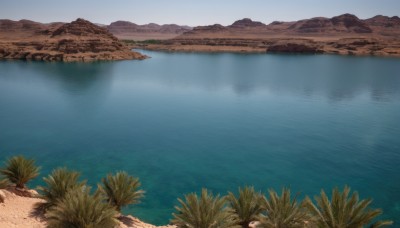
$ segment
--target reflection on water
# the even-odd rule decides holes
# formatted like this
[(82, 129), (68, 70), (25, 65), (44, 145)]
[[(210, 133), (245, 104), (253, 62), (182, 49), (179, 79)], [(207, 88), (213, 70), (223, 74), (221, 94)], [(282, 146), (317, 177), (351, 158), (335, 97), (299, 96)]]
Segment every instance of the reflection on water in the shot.
[[(323, 96), (334, 101), (350, 99), (366, 92), (372, 100), (383, 101), (400, 94), (400, 60), (395, 58), (357, 57), (330, 56), (320, 55), (257, 55), (235, 54), (193, 54), (177, 53), (173, 54), (152, 52), (145, 52), (154, 58), (147, 61), (146, 65), (156, 64), (158, 67), (142, 67), (135, 65), (126, 66), (132, 70), (141, 72), (134, 76), (138, 80), (153, 80), (157, 83), (162, 83), (167, 86), (184, 86), (201, 87), (208, 90), (218, 90), (228, 86), (239, 95), (244, 95), (259, 91), (267, 91), (274, 94), (292, 94), (298, 96)], [(184, 64), (176, 63), (184, 60)]]
[(93, 112), (101, 105), (108, 95), (112, 86), (113, 70), (113, 64), (105, 62), (89, 63), (54, 63), (36, 62), (17, 61), (13, 62), (0, 62), (1, 69), (0, 76), (2, 77), (4, 89), (9, 89), (10, 85), (4, 83), (11, 83), (15, 85), (20, 84), (21, 94), (25, 86), (35, 87), (39, 91), (46, 91), (50, 94), (57, 90), (57, 96), (64, 96), (72, 106), (77, 110), (81, 112)]

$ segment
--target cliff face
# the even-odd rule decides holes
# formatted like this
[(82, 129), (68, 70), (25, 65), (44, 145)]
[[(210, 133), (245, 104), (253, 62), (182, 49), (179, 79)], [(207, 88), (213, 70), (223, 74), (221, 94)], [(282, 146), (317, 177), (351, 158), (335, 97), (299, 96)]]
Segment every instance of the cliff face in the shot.
[(143, 25), (139, 25), (131, 22), (125, 21), (117, 21), (112, 23), (108, 26), (106, 26), (109, 31), (118, 38), (125, 39), (143, 40), (144, 39), (167, 39), (175, 37), (191, 30), (191, 27), (185, 26), (181, 26), (174, 24), (170, 24), (160, 25), (153, 23)]
[(330, 19), (321, 17), (304, 20), (299, 21), (289, 27), (289, 30), (292, 30), (292, 32), (305, 33), (321, 33), (330, 34), (337, 33), (335, 34), (346, 33), (372, 33), (372, 30), (366, 23), (355, 16), (350, 14), (344, 14)]
[(153, 50), (184, 51), (218, 51), (251, 52), (318, 53), (324, 53), (350, 55), (367, 55), (400, 56), (400, 17), (393, 17), (377, 16), (369, 19), (363, 20), (351, 14), (345, 14), (330, 18), (320, 17), (291, 22), (283, 22), (275, 21), (268, 25), (246, 18), (235, 22), (231, 25), (227, 26), (218, 25), (200, 26), (173, 39), (161, 42), (159, 44), (149, 45), (142, 47)]
[(254, 21), (248, 18), (236, 21), (232, 25), (226, 26), (219, 25), (201, 26), (196, 27), (191, 31), (182, 34), (179, 38), (198, 38), (213, 34), (213, 38), (250, 38), (248, 37), (256, 38), (283, 37), (288, 38), (289, 36), (294, 37), (310, 36), (329, 37), (359, 37), (360, 35), (364, 37), (370, 37), (382, 35), (387, 36), (397, 37), (400, 32), (400, 17), (395, 17), (377, 16), (369, 19), (363, 20), (351, 14), (345, 14), (330, 18), (319, 17), (291, 22), (282, 22), (276, 21), (266, 25), (260, 22)]
[[(95, 25), (90, 22), (83, 19), (78, 19), (68, 24), (54, 24), (47, 27), (33, 24), (32, 29), (22, 29), (24, 35), (16, 38), (13, 42), (8, 39), (3, 39), (0, 43), (0, 59), (22, 59), (31, 60), (54, 61), (86, 61), (109, 60), (138, 59), (143, 59), (146, 57), (136, 52), (133, 52), (104, 28)], [(7, 27), (11, 29), (14, 28), (18, 31), (21, 22), (12, 23), (12, 26)], [(7, 32), (10, 34), (18, 35), (18, 33)]]

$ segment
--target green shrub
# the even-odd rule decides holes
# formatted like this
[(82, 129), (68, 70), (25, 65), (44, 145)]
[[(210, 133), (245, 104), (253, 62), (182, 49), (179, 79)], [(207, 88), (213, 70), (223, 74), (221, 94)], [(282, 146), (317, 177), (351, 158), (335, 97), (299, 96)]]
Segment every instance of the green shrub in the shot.
[(64, 198), (68, 191), (74, 190), (75, 188), (82, 189), (86, 182), (87, 181), (81, 182), (78, 181), (80, 174), (74, 171), (70, 171), (65, 168), (59, 168), (54, 170), (48, 177), (44, 177), (43, 179), (47, 186), (43, 187), (41, 186), (37, 188), (41, 194), (41, 198), (45, 200), (45, 202), (38, 205), (46, 210), (55, 205)]
[(226, 198), (230, 206), (233, 210), (233, 212), (237, 215), (239, 223), (242, 227), (248, 227), (251, 222), (257, 220), (259, 215), (263, 212), (262, 203), (263, 197), (261, 193), (254, 191), (254, 187), (250, 187), (246, 186), (243, 189), (239, 188), (239, 194), (237, 198), (233, 193), (229, 192)]
[(15, 184), (17, 188), (21, 188), (21, 189), (25, 188), (25, 184), (39, 175), (39, 172), (40, 168), (36, 166), (35, 165), (35, 161), (31, 159), (27, 159), (22, 156), (15, 156), (6, 161), (5, 167), (4, 168), (0, 170), (0, 173), (4, 175), (11, 182)]
[[(331, 201), (328, 198), (325, 192), (321, 189), (321, 195), (315, 197), (316, 205), (307, 197), (305, 201), (309, 210), (314, 217), (314, 221), (318, 227), (335, 228), (360, 228), (369, 224), (378, 217), (382, 213), (381, 209), (374, 209), (368, 208), (372, 201), (371, 199), (367, 199), (359, 201), (359, 197), (357, 192), (353, 192), (350, 197), (350, 188), (346, 185), (341, 193), (338, 188), (333, 189)], [(374, 228), (391, 225), (393, 221), (378, 221), (369, 226)]]
[(4, 189), (8, 187), (9, 186), (9, 182), (8, 179), (0, 178), (0, 189)]
[(114, 227), (119, 223), (116, 218), (117, 214), (116, 210), (108, 204), (104, 202), (104, 199), (99, 194), (91, 195), (89, 187), (83, 190), (78, 188), (75, 189), (67, 192), (64, 198), (53, 207), (50, 208), (47, 214), (48, 227), (61, 228), (81, 228)]
[(115, 207), (117, 211), (121, 211), (121, 207), (131, 204), (136, 204), (140, 202), (139, 200), (144, 196), (144, 191), (139, 190), (140, 185), (139, 179), (128, 175), (126, 172), (117, 172), (114, 177), (111, 173), (105, 178), (102, 179), (102, 185), (98, 185), (98, 190), (107, 200), (109, 204)]
[(283, 188), (280, 197), (277, 192), (273, 190), (269, 190), (268, 198), (264, 198), (264, 202), (265, 214), (260, 217), (260, 222), (263, 227), (274, 228), (289, 228), (306, 227), (306, 224), (309, 222), (310, 218), (306, 209), (302, 203), (298, 204), (296, 197), (291, 200), (291, 193), (289, 189)]
[(194, 193), (189, 194), (185, 196), (185, 201), (178, 199), (181, 205), (181, 207), (176, 206), (177, 213), (173, 213), (174, 218), (171, 222), (179, 227), (190, 228), (219, 228), (238, 227), (235, 225), (239, 222), (235, 219), (236, 217), (230, 209), (226, 205), (226, 200), (218, 195), (214, 197), (212, 193), (208, 193), (207, 189), (202, 189), (200, 198)]

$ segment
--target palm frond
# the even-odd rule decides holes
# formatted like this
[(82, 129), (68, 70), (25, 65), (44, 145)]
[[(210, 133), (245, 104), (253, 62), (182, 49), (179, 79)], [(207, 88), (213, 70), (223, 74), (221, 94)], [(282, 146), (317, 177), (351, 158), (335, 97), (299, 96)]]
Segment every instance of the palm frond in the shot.
[[(374, 209), (368, 208), (372, 201), (371, 199), (359, 200), (359, 196), (357, 192), (350, 193), (351, 189), (346, 185), (341, 193), (338, 188), (334, 188), (332, 192), (331, 201), (322, 189), (321, 195), (315, 197), (316, 204), (314, 204), (308, 197), (304, 203), (314, 217), (313, 220), (318, 227), (337, 228), (357, 228), (366, 226), (374, 221), (382, 213), (381, 209)], [(380, 227), (390, 225), (392, 221), (377, 221), (370, 226), (373, 227)]]
[(45, 200), (45, 202), (38, 205), (40, 207), (46, 210), (55, 205), (61, 200), (63, 199), (67, 192), (73, 190), (77, 188), (82, 189), (86, 182), (87, 181), (79, 182), (79, 176), (80, 176), (79, 172), (74, 171), (70, 171), (66, 168), (59, 168), (52, 171), (52, 173), (48, 177), (44, 177), (43, 179), (47, 186), (44, 187), (39, 185), (38, 189), (41, 194), (41, 198)]
[(9, 182), (8, 179), (2, 178), (0, 178), (0, 189), (4, 189), (8, 187), (9, 186)]
[(35, 161), (32, 159), (26, 159), (25, 157), (21, 156), (15, 156), (6, 161), (5, 167), (4, 168), (0, 170), (0, 173), (7, 177), (9, 181), (15, 184), (17, 188), (25, 188), (25, 184), (39, 175), (39, 172), (40, 168), (35, 165)]
[(90, 188), (80, 189), (79, 188), (67, 192), (64, 198), (48, 211), (47, 216), (48, 227), (63, 228), (72, 228), (70, 227), (83, 228), (108, 227), (115, 227), (118, 223), (116, 218), (117, 214), (116, 210), (108, 204), (104, 202), (104, 198), (97, 194), (95, 195), (90, 195)]
[(173, 213), (174, 218), (171, 222), (179, 227), (188, 228), (224, 228), (237, 227), (237, 221), (230, 208), (226, 207), (226, 203), (225, 199), (219, 196), (220, 195), (215, 196), (206, 189), (202, 189), (200, 198), (196, 193), (191, 193), (185, 196), (185, 200), (179, 199), (180, 207), (178, 206), (175, 207), (177, 213)]
[(302, 203), (298, 203), (296, 196), (292, 199), (290, 190), (286, 188), (283, 188), (280, 197), (277, 192), (273, 190), (269, 190), (268, 198), (264, 198), (264, 203), (265, 213), (262, 215), (260, 217), (261, 226), (269, 228), (284, 228), (288, 227), (292, 228), (303, 227), (309, 222), (310, 218)]
[(249, 227), (250, 222), (257, 220), (259, 215), (263, 212), (262, 201), (264, 196), (260, 192), (256, 192), (253, 187), (247, 186), (243, 188), (239, 188), (239, 193), (237, 197), (230, 191), (226, 197), (226, 198), (230, 207), (231, 207), (233, 211), (238, 218), (238, 224), (244, 227)]
[(121, 207), (131, 204), (139, 204), (140, 200), (144, 195), (144, 191), (138, 189), (141, 185), (138, 178), (133, 178), (135, 177), (130, 176), (125, 172), (117, 172), (114, 176), (110, 174), (105, 178), (102, 179), (102, 185), (98, 185), (98, 191), (108, 200), (109, 204), (116, 207), (117, 211), (121, 211)]

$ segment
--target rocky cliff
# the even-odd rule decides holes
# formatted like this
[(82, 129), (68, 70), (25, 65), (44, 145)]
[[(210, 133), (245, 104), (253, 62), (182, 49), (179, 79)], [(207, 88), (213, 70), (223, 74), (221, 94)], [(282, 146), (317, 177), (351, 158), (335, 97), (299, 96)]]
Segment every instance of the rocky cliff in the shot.
[(248, 52), (320, 53), (340, 54), (349, 55), (369, 55), (400, 56), (400, 18), (394, 17), (377, 16), (369, 19), (363, 20), (351, 14), (344, 14), (331, 18), (319, 17), (291, 22), (284, 22), (276, 21), (267, 25), (247, 18), (236, 21), (231, 25), (227, 26), (218, 25), (200, 26), (173, 39), (161, 42), (158, 44), (145, 45), (141, 47), (155, 50), (184, 51), (223, 51)]
[[(139, 53), (132, 51), (122, 43), (114, 36), (104, 28), (97, 26), (90, 22), (83, 19), (78, 19), (72, 23), (44, 26), (40, 24), (29, 23), (28, 29), (22, 29), (27, 23), (23, 21), (12, 23), (8, 22), (6, 23), (2, 22), (1, 25), (8, 28), (8, 30), (2, 30), (1, 34), (15, 35), (14, 39), (6, 38), (0, 39), (0, 59), (20, 59), (31, 60), (54, 61), (86, 61), (109, 60), (140, 59), (146, 58)], [(16, 32), (11, 32), (13, 28)]]
[(174, 24), (168, 24), (160, 25), (153, 23), (143, 25), (139, 25), (131, 22), (125, 21), (116, 21), (105, 27), (112, 33), (112, 34), (119, 38), (124, 39), (144, 40), (145, 39), (166, 39), (173, 38), (186, 32), (190, 31), (192, 28), (188, 26), (182, 26)]

